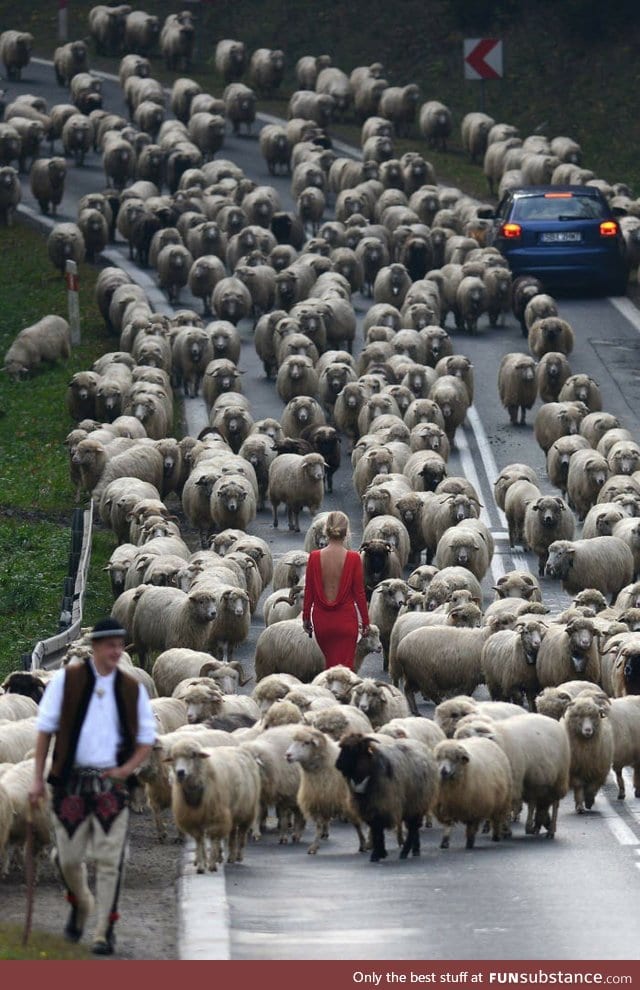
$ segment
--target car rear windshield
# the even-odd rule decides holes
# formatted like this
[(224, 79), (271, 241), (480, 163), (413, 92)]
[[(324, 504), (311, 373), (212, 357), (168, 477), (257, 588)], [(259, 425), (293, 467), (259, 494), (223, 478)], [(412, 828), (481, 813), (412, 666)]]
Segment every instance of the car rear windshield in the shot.
[(519, 198), (515, 200), (512, 216), (515, 220), (545, 221), (600, 220), (605, 217), (605, 206), (598, 198), (584, 195), (574, 196), (546, 196), (542, 194)]

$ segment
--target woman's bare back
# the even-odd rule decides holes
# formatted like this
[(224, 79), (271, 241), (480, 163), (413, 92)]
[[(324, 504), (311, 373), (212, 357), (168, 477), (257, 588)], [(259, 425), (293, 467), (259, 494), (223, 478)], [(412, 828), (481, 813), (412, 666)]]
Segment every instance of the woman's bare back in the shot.
[(333, 602), (337, 598), (340, 587), (343, 570), (346, 561), (347, 551), (340, 543), (330, 543), (320, 550), (320, 571), (324, 595), (328, 602)]

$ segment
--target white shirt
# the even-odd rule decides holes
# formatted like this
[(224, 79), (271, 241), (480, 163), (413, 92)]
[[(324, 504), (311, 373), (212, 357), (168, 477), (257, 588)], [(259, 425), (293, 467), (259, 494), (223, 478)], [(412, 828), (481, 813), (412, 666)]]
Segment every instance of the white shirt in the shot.
[[(122, 740), (115, 696), (115, 671), (106, 675), (99, 674), (91, 657), (90, 662), (96, 678), (92, 694), (80, 733), (73, 765), (96, 767), (102, 769), (117, 766), (117, 750)], [(49, 733), (56, 733), (59, 727), (64, 688), (65, 668), (61, 668), (48, 683), (40, 703), (37, 719), (37, 730)], [(156, 735), (156, 723), (146, 688), (139, 683), (137, 710), (138, 724), (136, 739), (137, 744), (153, 745)]]

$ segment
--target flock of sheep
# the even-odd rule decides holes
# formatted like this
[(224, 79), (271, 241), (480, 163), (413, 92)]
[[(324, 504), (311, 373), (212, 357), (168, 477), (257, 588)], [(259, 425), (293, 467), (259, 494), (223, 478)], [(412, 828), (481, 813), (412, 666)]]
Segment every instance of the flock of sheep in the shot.
[[(100, 52), (132, 51), (121, 61), (119, 78), (133, 120), (108, 112), (76, 42), (55, 54), (58, 81), (71, 86), (74, 103), (49, 109), (35, 97), (19, 96), (7, 107), (0, 142), (23, 166), (32, 157), (31, 186), (44, 211), (61, 202), (65, 159), (38, 160), (38, 150), (8, 143), (33, 123), (69, 157), (101, 150), (108, 188), (80, 200), (77, 224), (58, 224), (49, 239), (52, 262), (97, 255), (117, 232), (141, 266), (153, 266), (172, 303), (187, 285), (204, 310), (156, 314), (142, 289), (118, 268), (102, 268), (96, 283), (97, 304), (119, 347), (71, 378), (66, 399), (74, 427), (67, 438), (71, 484), (90, 498), (117, 543), (108, 565), (116, 617), (131, 634), (123, 664), (148, 688), (158, 723), (158, 741), (138, 776), (137, 807), (150, 806), (162, 842), (169, 808), (180, 831), (194, 837), (198, 872), (241, 859), (249, 833), (258, 839), (273, 808), (279, 842), (300, 841), (306, 820), (316, 827), (308, 853), (317, 853), (333, 819), (350, 821), (374, 862), (386, 856), (384, 831), (394, 828), (403, 857), (419, 853), (421, 826), (441, 822), (445, 849), (455, 822), (465, 823), (468, 848), (483, 827), (497, 840), (506, 837), (526, 804), (526, 833), (555, 835), (559, 802), (572, 788), (577, 812), (590, 808), (613, 766), (624, 799), (623, 768), (633, 767), (635, 798), (640, 792), (640, 445), (603, 406), (597, 383), (568, 366), (574, 334), (535, 279), (512, 280), (503, 257), (482, 243), (489, 209), (456, 189), (437, 186), (431, 164), (413, 151), (394, 159), (393, 138), (413, 125), (419, 102), (417, 87), (387, 87), (381, 66), (360, 67), (347, 77), (323, 56), (300, 59), (287, 123), (263, 127), (259, 147), (270, 174), (290, 173), (295, 211), (286, 211), (275, 188), (254, 183), (235, 163), (214, 157), (224, 143), (226, 125), (252, 124), (256, 94), (239, 81), (248, 66), (254, 88), (267, 93), (282, 80), (282, 55), (262, 48), (249, 62), (241, 42), (221, 40), (215, 57), (227, 87), (221, 100), (184, 77), (173, 84), (167, 120), (164, 88), (149, 76), (148, 55), (158, 35), (168, 66), (188, 69), (193, 43), (188, 14), (173, 15), (160, 31), (157, 19), (122, 7), (93, 9), (89, 26)], [(480, 495), (466, 478), (449, 475), (449, 455), (474, 396), (473, 363), (455, 350), (445, 322), (475, 332), (481, 314), (494, 326), (511, 309), (520, 321), (532, 354), (509, 353), (498, 371), (499, 396), (515, 426), (541, 397), (534, 429), (558, 495), (544, 495), (530, 465), (510, 464), (495, 482), (495, 503), (506, 512), (511, 540), (536, 552), (541, 574), (560, 579), (574, 600), (562, 614), (551, 614), (535, 575), (512, 570), (496, 583), (496, 600), (483, 609), (482, 581), (490, 570), (494, 539), (480, 517)], [(362, 554), (372, 629), (359, 643), (354, 668), (330, 668), (300, 622), (308, 552), (325, 544), (323, 498), (342, 462), (341, 441), (350, 445), (353, 484), (362, 506)], [(23, 844), (38, 702), (49, 674), (13, 672), (0, 697), (0, 851)], [(20, 334), (4, 360), (15, 378), (68, 351), (68, 326), (51, 315)], [(240, 320), (252, 319), (256, 352), (284, 407), (279, 418), (256, 419), (242, 387)], [(292, 533), (306, 508), (313, 516), (300, 547), (274, 560), (266, 542), (250, 533), (252, 523), (269, 502), (275, 527), (283, 504)], [(197, 437), (172, 437), (175, 389), (206, 399), (210, 425)], [(327, 127), (353, 108), (363, 124), (363, 161), (334, 155)], [(452, 126), (446, 107), (427, 102), (418, 112), (421, 132), (436, 146), (445, 142)], [(232, 658), (261, 602), (264, 620), (251, 672)], [(356, 291), (373, 298), (363, 324), (364, 345), (355, 359)], [(467, 117), (462, 139), (476, 158), (484, 147)], [(45, 808), (35, 822), (38, 849), (50, 842)], [(361, 677), (362, 661), (379, 653), (381, 677)], [(70, 647), (64, 662), (76, 662), (90, 652), (84, 637)], [(434, 719), (419, 716), (416, 694), (436, 705)], [(14, 41), (10, 31), (0, 39), (5, 65)], [(491, 701), (472, 697), (486, 683)], [(574, 153), (557, 138), (555, 154)], [(251, 695), (237, 693), (255, 676)], [(178, 506), (191, 532), (180, 530)], [(330, 202), (336, 219), (323, 220)]]

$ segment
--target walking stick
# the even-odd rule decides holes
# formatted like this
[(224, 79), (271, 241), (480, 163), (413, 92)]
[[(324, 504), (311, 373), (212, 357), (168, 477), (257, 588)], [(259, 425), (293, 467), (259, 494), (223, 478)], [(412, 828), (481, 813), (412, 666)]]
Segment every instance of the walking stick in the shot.
[(34, 805), (28, 802), (26, 817), (26, 833), (24, 866), (26, 883), (26, 913), (22, 941), (22, 945), (26, 946), (31, 932), (35, 889), (34, 833), (33, 816), (34, 809), (39, 806), (40, 800)]

